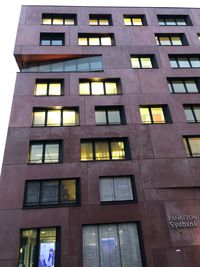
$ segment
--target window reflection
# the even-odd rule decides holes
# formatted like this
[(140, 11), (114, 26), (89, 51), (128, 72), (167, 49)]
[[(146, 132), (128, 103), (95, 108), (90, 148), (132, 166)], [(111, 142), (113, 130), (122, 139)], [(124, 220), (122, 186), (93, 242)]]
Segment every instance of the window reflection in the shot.
[(79, 85), (79, 94), (82, 95), (113, 95), (121, 93), (119, 92), (118, 83), (114, 81), (85, 81), (80, 80)]
[(168, 120), (167, 122), (170, 122), (169, 113), (168, 108), (164, 106), (165, 107), (140, 107), (140, 112), (142, 123), (155, 123), (153, 124), (160, 123), (166, 123), (165, 117), (167, 114)]
[(186, 152), (188, 157), (200, 157), (200, 139), (199, 135), (198, 137), (193, 136), (195, 137), (184, 137), (183, 140)]
[(109, 160), (110, 155), (109, 154), (109, 149), (108, 142), (97, 142), (99, 141), (95, 142), (95, 159), (98, 160)]

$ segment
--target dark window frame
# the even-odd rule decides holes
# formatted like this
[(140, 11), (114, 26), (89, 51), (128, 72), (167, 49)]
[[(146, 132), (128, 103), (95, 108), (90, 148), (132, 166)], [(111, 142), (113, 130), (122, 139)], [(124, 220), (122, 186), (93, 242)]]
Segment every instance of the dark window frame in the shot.
[(200, 151), (198, 156), (194, 156), (194, 155), (191, 148), (189, 141), (189, 139), (195, 138), (199, 138), (200, 140), (200, 135), (186, 135), (188, 136), (183, 136), (183, 140), (184, 138), (185, 140), (189, 154), (187, 154), (187, 150), (186, 152), (185, 150), (187, 157), (192, 158), (200, 158)]
[[(40, 35), (40, 46), (64, 46), (65, 44), (65, 33), (59, 33), (61, 32), (57, 33), (53, 32), (54, 33), (50, 32), (49, 33), (45, 32), (41, 32)], [(63, 43), (59, 45), (54, 45), (53, 42), (56, 41), (60, 41)], [(51, 43), (49, 44), (42, 44), (43, 41), (48, 41)]]
[(185, 112), (185, 108), (190, 108), (192, 113), (192, 115), (194, 120), (192, 121), (188, 121), (186, 116), (186, 119), (189, 124), (190, 123), (200, 123), (200, 119), (198, 122), (198, 120), (195, 113), (194, 108), (195, 107), (199, 107), (200, 110), (200, 104), (183, 104), (184, 110)]
[[(157, 105), (140, 105), (139, 108), (148, 108), (149, 113), (151, 121), (152, 122), (146, 123), (142, 122), (142, 124), (145, 125), (149, 125), (153, 124), (155, 125), (159, 124), (157, 125), (163, 124), (161, 125), (165, 124), (169, 124), (172, 123), (172, 120), (169, 108), (167, 104), (163, 104), (159, 105), (155, 104)], [(153, 117), (151, 108), (162, 108), (162, 109), (164, 116), (165, 122), (162, 123), (162, 122), (155, 123)], [(142, 121), (142, 117), (141, 120)]]
[[(24, 191), (23, 208), (26, 209), (31, 209), (46, 208), (65, 207), (67, 206), (68, 207), (80, 206), (81, 204), (81, 198), (80, 181), (80, 177), (75, 177), (73, 178), (60, 178), (52, 179), (32, 180), (26, 180), (25, 183)], [(57, 182), (58, 180), (58, 203), (54, 204), (45, 204), (41, 203), (41, 202), (43, 183), (48, 182)], [(76, 202), (74, 203), (60, 203), (61, 201), (61, 182), (64, 181), (69, 181), (69, 180), (77, 182), (76, 183), (75, 188), (76, 186)], [(31, 183), (39, 183), (39, 200), (38, 204), (34, 205), (28, 205), (26, 204), (28, 192), (28, 184)]]
[[(108, 161), (120, 161), (131, 160), (131, 153), (129, 141), (127, 137), (121, 137), (119, 138), (90, 138), (88, 139), (82, 138), (80, 143), (91, 143), (92, 145), (92, 155), (93, 159), (89, 160), (81, 160), (81, 162), (93, 162), (93, 161), (97, 162)], [(108, 143), (109, 155), (109, 159), (107, 160), (103, 159), (102, 161), (101, 159), (99, 160), (96, 159), (96, 155), (95, 142), (106, 142)], [(112, 154), (111, 143), (114, 142), (123, 142), (124, 146), (125, 159), (112, 159)]]
[[(104, 27), (111, 26), (113, 25), (112, 20), (112, 15), (110, 14), (89, 14), (89, 25), (92, 26), (99, 26)], [(102, 25), (100, 24), (100, 20), (102, 20), (103, 19), (108, 20), (108, 25)], [(90, 20), (97, 20), (97, 25), (92, 25), (90, 24)]]
[[(27, 164), (30, 165), (48, 164), (58, 164), (63, 162), (63, 140), (59, 139), (54, 139), (56, 140), (31, 140), (29, 143), (29, 149), (28, 160)], [(45, 162), (46, 145), (48, 145), (49, 144), (57, 144), (59, 145), (58, 154), (59, 152), (58, 161), (56, 162)], [(32, 144), (33, 145), (41, 145), (43, 146), (42, 151), (42, 162), (38, 163), (31, 162), (30, 156), (30, 152)]]
[[(150, 54), (136, 55), (132, 55), (131, 53), (131, 59), (134, 58), (138, 58), (140, 66), (140, 68), (133, 68), (131, 64), (131, 68), (135, 70), (136, 69), (138, 70), (143, 69), (141, 70), (145, 69), (149, 70), (150, 69), (157, 69), (158, 67), (157, 61), (156, 60), (156, 56), (154, 54)], [(143, 58), (150, 58), (152, 67), (150, 68), (144, 68), (142, 67), (142, 63), (141, 59)]]
[[(55, 251), (56, 249), (55, 262), (55, 266), (53, 267), (59, 267), (60, 265), (61, 244), (61, 227), (59, 226), (46, 226), (48, 227), (43, 226), (43, 227), (20, 228), (19, 243), (19, 250), (18, 255), (21, 255), (20, 254), (20, 249), (22, 246), (22, 235), (23, 231), (34, 230), (36, 230), (37, 231), (36, 238), (35, 255), (34, 260), (34, 267), (39, 267), (39, 261), (40, 243), (40, 231), (43, 229), (50, 229), (55, 228), (56, 230), (56, 239), (55, 246), (56, 244)], [(20, 256), (18, 256), (18, 267), (19, 265)]]
[[(106, 122), (104, 123), (97, 123), (95, 119), (95, 122), (96, 126), (100, 126), (113, 125), (124, 125), (126, 124), (126, 120), (125, 115), (124, 106), (95, 106), (95, 114), (97, 110), (98, 111), (105, 111), (106, 117)], [(108, 115), (109, 111), (112, 111), (115, 110), (119, 111), (120, 119), (120, 123), (109, 123), (109, 119)]]
[[(183, 78), (179, 77), (175, 78), (174, 77), (172, 78), (167, 78), (168, 86), (170, 83), (170, 93), (175, 94), (196, 94), (200, 93), (200, 84), (198, 80), (198, 78), (194, 77)], [(198, 92), (189, 92), (187, 88), (186, 83), (187, 80), (193, 80), (195, 82)], [(173, 81), (177, 81), (182, 82), (183, 85), (185, 89), (185, 92), (176, 92), (174, 89)], [(172, 92), (171, 90), (172, 88)]]
[[(64, 79), (36, 79), (35, 83), (34, 92), (34, 96), (39, 97), (54, 96), (54, 97), (57, 96), (57, 97), (65, 95), (64, 94)], [(50, 85), (52, 84), (56, 84), (59, 83), (61, 84), (61, 94), (59, 95), (55, 95), (49, 94)], [(36, 88), (37, 84), (47, 84), (47, 94), (45, 95), (36, 95)]]
[[(77, 15), (75, 14), (70, 13), (66, 14), (62, 13), (43, 13), (42, 16), (42, 22), (43, 20), (44, 19), (49, 19), (51, 20), (51, 24), (44, 24), (42, 23), (42, 25), (46, 25), (49, 26), (47, 25), (60, 26), (73, 26), (77, 25)], [(53, 19), (57, 19), (56, 18), (62, 19), (63, 20), (63, 24), (53, 24)], [(74, 24), (66, 24), (64, 23), (65, 19), (72, 19), (74, 20)]]
[[(159, 26), (167, 26), (171, 27), (170, 26), (174, 27), (179, 26), (179, 27), (181, 26), (185, 27), (186, 26), (192, 26), (192, 23), (190, 19), (189, 15), (179, 15), (173, 14), (175, 15), (157, 15), (158, 22)], [(168, 19), (173, 19), (175, 24), (176, 25), (168, 25), (167, 22)], [(186, 25), (182, 25), (178, 24), (178, 20), (180, 19), (183, 19)], [(165, 25), (161, 25), (159, 20), (162, 20), (164, 24)]]
[[(200, 66), (198, 67), (193, 67), (191, 63), (191, 58), (198, 58), (200, 63), (200, 56), (199, 54), (195, 55), (196, 54), (192, 55), (182, 54), (180, 55), (169, 55), (169, 59), (170, 63), (170, 65), (172, 60), (176, 62), (176, 65), (179, 67), (173, 67), (171, 66), (172, 69), (199, 69), (200, 67)], [(191, 67), (180, 67), (179, 60), (180, 59), (182, 58), (186, 58), (188, 63), (189, 63), (189, 66)]]
[[(148, 26), (145, 14), (124, 14), (123, 17), (124, 20), (126, 18), (131, 19), (131, 25), (125, 25), (124, 23), (124, 26), (132, 26), (137, 27)], [(142, 25), (134, 25), (132, 19), (134, 19), (135, 17), (135, 19), (140, 18), (142, 22)]]
[(136, 189), (135, 180), (134, 176), (132, 175), (115, 175), (109, 176), (110, 175), (106, 176), (100, 176), (99, 179), (99, 186), (100, 184), (100, 179), (109, 178), (113, 178), (114, 181), (114, 178), (123, 177), (128, 177), (130, 178), (131, 186), (133, 197), (133, 199), (131, 200), (118, 200), (104, 201), (100, 199), (101, 204), (104, 205), (121, 204), (136, 203), (138, 202)]
[[(157, 33), (155, 34), (156, 40), (159, 43), (158, 46), (188, 46), (188, 43), (186, 38), (184, 34), (182, 33), (172, 34), (168, 33), (170, 34), (163, 34)], [(165, 37), (169, 39), (170, 45), (163, 45), (160, 40), (160, 38), (163, 38), (161, 37)], [(181, 42), (181, 44), (179, 45), (174, 45), (173, 42), (172, 38), (174, 37), (179, 37)]]
[[(104, 46), (108, 47), (117, 45), (116, 44), (114, 34), (115, 33), (78, 33), (78, 42), (79, 44), (79, 38), (86, 38), (87, 40), (87, 45), (80, 45), (78, 44), (78, 46), (91, 46), (93, 47)], [(110, 37), (111, 39), (111, 45), (102, 45), (102, 43), (101, 38), (105, 38), (103, 37)], [(99, 45), (90, 45), (89, 43), (89, 39), (92, 38), (98, 38), (99, 40)]]

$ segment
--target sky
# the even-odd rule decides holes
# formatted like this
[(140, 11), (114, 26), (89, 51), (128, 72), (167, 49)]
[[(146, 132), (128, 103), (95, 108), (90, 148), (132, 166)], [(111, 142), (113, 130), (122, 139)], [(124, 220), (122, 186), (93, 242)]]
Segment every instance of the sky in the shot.
[(21, 5), (61, 5), (68, 6), (66, 5), (81, 6), (110, 6), (153, 7), (189, 7), (200, 8), (200, 0), (192, 0), (188, 1), (178, 0), (128, 0), (103, 0), (99, 1), (89, 0), (75, 0), (71, 1), (65, 0), (17, 0), (7, 0), (2, 2), (1, 6), (0, 27), (1, 36), (0, 45), (1, 56), (0, 61), (0, 84), (1, 88), (0, 101), (0, 170), (2, 162), (5, 144), (6, 139), (11, 107), (12, 100), (16, 75), (18, 68), (13, 55), (14, 46), (17, 29), (18, 21), (20, 13)]

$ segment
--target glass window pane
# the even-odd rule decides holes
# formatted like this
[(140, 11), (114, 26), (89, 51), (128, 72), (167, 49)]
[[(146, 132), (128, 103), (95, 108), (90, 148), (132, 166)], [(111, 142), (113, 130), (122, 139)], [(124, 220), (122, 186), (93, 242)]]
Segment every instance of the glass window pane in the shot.
[(51, 45), (50, 40), (41, 40), (41, 45), (43, 46), (47, 46)]
[(179, 65), (180, 68), (190, 68), (190, 66), (189, 62), (187, 58), (177, 58)]
[(75, 62), (77, 62), (77, 67), (78, 71), (89, 71), (90, 67), (89, 66), (89, 62), (88, 58), (82, 58), (80, 59), (79, 59)]
[(25, 205), (27, 206), (38, 205), (39, 203), (40, 184), (40, 182), (29, 182), (27, 183), (26, 192), (26, 198)]
[(187, 143), (186, 138), (183, 138), (184, 147), (188, 157), (190, 157), (190, 154)]
[(46, 182), (42, 182), (41, 199), (41, 204), (58, 204), (58, 181), (50, 181)]
[(90, 83), (88, 82), (80, 82), (79, 85), (79, 95), (90, 95)]
[(114, 141), (112, 141), (111, 144), (111, 150), (112, 158), (113, 160), (120, 159), (118, 160), (125, 159), (125, 155), (124, 142)]
[(90, 69), (88, 70), (93, 71), (98, 71), (103, 69), (102, 64), (102, 62), (101, 57), (92, 57), (88, 58), (90, 59)]
[(106, 45), (111, 46), (112, 44), (112, 42), (111, 37), (101, 37), (101, 45), (105, 45), (106, 47)]
[(103, 82), (92, 82), (91, 85), (92, 95), (104, 95), (104, 89)]
[(52, 46), (62, 46), (63, 45), (63, 41), (61, 40), (52, 40)]
[(39, 265), (41, 266), (45, 266), (46, 263), (46, 266), (55, 267), (55, 263), (56, 247), (56, 228), (43, 228), (45, 229), (40, 229), (39, 251)]
[(147, 57), (141, 57), (141, 62), (142, 68), (152, 68), (152, 65), (151, 58)]
[(193, 93), (197, 93), (198, 91), (198, 89), (195, 81), (193, 80), (185, 80), (185, 85), (187, 89), (188, 92)]
[(184, 109), (187, 121), (190, 122), (195, 122), (195, 120), (191, 107), (184, 107)]
[(64, 19), (64, 24), (67, 25), (75, 25), (75, 21), (72, 17), (71, 20), (69, 17), (68, 19)]
[(45, 116), (46, 112), (44, 111), (34, 111), (33, 114), (33, 126), (36, 127), (45, 126)]
[(160, 43), (160, 45), (166, 46), (170, 46), (171, 44), (169, 37), (160, 36), (159, 38), (158, 36)]
[(30, 148), (29, 162), (32, 163), (42, 163), (42, 159), (43, 145), (41, 144), (32, 144)]
[(105, 82), (105, 87), (106, 95), (118, 94), (117, 85), (117, 83), (115, 82)]
[(165, 123), (165, 119), (163, 109), (164, 108), (155, 107), (151, 108), (151, 110), (154, 124), (155, 123)]
[(78, 115), (76, 111), (74, 110), (63, 110), (63, 126), (67, 126), (74, 125), (78, 124), (77, 118), (78, 120)]
[(61, 204), (74, 203), (78, 202), (77, 201), (76, 183), (76, 180), (63, 180), (61, 181), (60, 196), (60, 200)]
[(47, 83), (37, 83), (36, 86), (35, 91), (35, 95), (38, 96), (43, 96), (47, 95)]
[(182, 26), (186, 26), (186, 22), (185, 19), (181, 18), (178, 18), (176, 19), (177, 25)]
[(173, 45), (176, 46), (182, 45), (181, 37), (177, 36), (172, 36), (171, 39)]
[(143, 123), (152, 123), (150, 115), (149, 108), (140, 108), (140, 114), (142, 122)]
[(175, 19), (173, 18), (166, 18), (165, 21), (166, 21), (166, 25), (171, 26), (175, 26), (176, 24)]
[(81, 161), (84, 161), (93, 160), (93, 145), (91, 141), (91, 143), (87, 142), (83, 143), (81, 143)]
[(90, 226), (83, 226), (83, 267), (100, 267), (99, 258), (99, 247), (98, 230), (97, 226), (93, 225), (88, 225)]
[(78, 45), (86, 45), (87, 47), (88, 43), (88, 42), (87, 38), (81, 37), (79, 37), (78, 40)]
[(45, 160), (44, 158), (45, 163), (48, 163), (59, 162), (59, 144), (46, 144), (45, 149)]
[(114, 189), (113, 178), (101, 178), (100, 181), (100, 195), (101, 201), (114, 201), (115, 199), (115, 194)]
[(53, 25), (63, 25), (63, 19), (61, 18), (53, 18)]
[(109, 20), (107, 19), (100, 19), (99, 21), (99, 25), (104, 26), (102, 25), (106, 26), (109, 25)]
[(89, 44), (90, 46), (95, 45), (100, 45), (100, 38), (98, 37), (89, 37)]
[(164, 19), (160, 18), (158, 19), (159, 23), (160, 26), (164, 26), (165, 24)]
[(177, 62), (175, 58), (170, 58), (170, 64), (171, 68), (178, 68), (178, 66)]
[(132, 68), (141, 68), (139, 58), (133, 58), (132, 56), (131, 61)]
[(49, 110), (47, 113), (47, 126), (61, 126), (61, 110)]
[(110, 160), (109, 149), (109, 147), (108, 142), (98, 141), (96, 141), (95, 144), (95, 159), (98, 160)]
[(124, 25), (132, 25), (132, 23), (131, 18), (124, 18)]
[(144, 25), (142, 23), (142, 18), (132, 18), (132, 21), (133, 25), (140, 26)]
[(200, 155), (200, 138), (198, 137), (194, 137), (192, 138), (188, 138), (188, 139), (190, 146), (190, 147), (192, 154), (193, 157), (199, 157)]
[(183, 81), (175, 80), (173, 81), (172, 82), (173, 88), (175, 93), (185, 93), (186, 91)]
[(44, 24), (49, 25), (51, 24), (51, 18), (43, 18), (42, 20), (42, 24), (46, 25)]
[(115, 197), (116, 200), (121, 201), (129, 200), (133, 200), (132, 188), (131, 181), (130, 177), (115, 177), (114, 179)]
[(108, 123), (111, 124), (121, 124), (121, 120), (120, 111), (118, 110), (109, 110), (108, 113)]
[(93, 26), (94, 25), (98, 25), (98, 20), (96, 19), (90, 19), (89, 21), (89, 25)]
[(106, 116), (106, 112), (103, 110), (98, 110), (96, 111), (95, 112), (95, 121), (97, 125), (106, 125), (107, 123)]
[(199, 122), (200, 122), (200, 107), (198, 106), (197, 106), (193, 107), (193, 109), (196, 117), (196, 121)]
[(49, 95), (61, 95), (61, 83), (50, 83), (49, 86)]
[(200, 61), (198, 57), (196, 58), (190, 58), (190, 62), (193, 68), (199, 68), (200, 66)]

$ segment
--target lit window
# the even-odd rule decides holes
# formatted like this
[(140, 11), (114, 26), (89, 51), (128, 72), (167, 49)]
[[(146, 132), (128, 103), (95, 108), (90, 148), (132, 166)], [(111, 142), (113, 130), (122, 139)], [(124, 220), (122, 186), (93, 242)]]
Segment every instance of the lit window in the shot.
[(100, 15), (96, 14), (93, 14), (89, 15), (89, 25), (92, 26), (107, 26), (112, 25), (112, 22), (111, 15), (104, 15), (106, 14)]
[(65, 25), (69, 26), (72, 25), (76, 25), (76, 14), (42, 14), (42, 24), (45, 25)]
[(114, 38), (113, 34), (79, 34), (78, 37), (78, 45), (87, 46), (110, 46), (114, 45)]
[(151, 57), (147, 56), (131, 56), (131, 60), (132, 68), (137, 69), (144, 69), (155, 68), (155, 64), (153, 64), (153, 59), (151, 55)]
[(78, 189), (78, 179), (74, 179), (68, 178), (70, 179), (48, 180), (42, 180), (26, 181), (25, 196), (24, 206), (27, 207), (34, 207), (45, 206), (52, 205), (50, 206), (67, 205), (79, 204)]
[(114, 177), (101, 177), (100, 180), (100, 198), (102, 202), (119, 201), (133, 201), (135, 198), (134, 193), (132, 189), (132, 177), (130, 176), (118, 176)]
[(50, 266), (54, 267), (58, 267), (59, 249), (58, 239), (59, 235), (59, 228), (55, 227), (42, 228), (24, 229), (21, 230), (20, 241), (19, 258), (19, 262), (18, 267), (28, 267), (35, 266), (39, 267), (44, 266)]
[(30, 144), (29, 156), (28, 163), (40, 164), (41, 163), (57, 163), (61, 162), (61, 141), (31, 141)]
[(95, 119), (96, 125), (114, 125), (125, 124), (125, 120), (123, 107), (107, 106), (109, 107), (95, 107)]
[(78, 125), (79, 123), (79, 117), (78, 108), (62, 108), (57, 107), (55, 108), (49, 108), (41, 109), (35, 108), (33, 112), (33, 127), (52, 126), (71, 126)]
[(173, 79), (168, 79), (168, 83), (169, 89), (171, 93), (198, 93), (199, 91), (197, 84), (197, 80), (195, 79), (187, 78), (183, 79), (177, 78), (171, 78)]
[(198, 136), (193, 136), (189, 137), (184, 137), (183, 140), (185, 149), (188, 157), (200, 157), (200, 137)]
[(171, 55), (169, 56), (171, 68), (200, 68), (200, 59), (199, 55), (195, 56), (173, 56)]
[(63, 82), (63, 80), (36, 80), (35, 89), (35, 96), (58, 96), (62, 94)]
[(184, 105), (184, 109), (187, 121), (188, 122), (194, 122), (199, 123), (200, 121), (200, 105)]
[(130, 157), (130, 153), (128, 147), (128, 143), (127, 139), (122, 138), (120, 139), (110, 139), (88, 140), (84, 140), (86, 139), (81, 140), (81, 161), (89, 161), (94, 160), (98, 161), (105, 160), (122, 160), (129, 159)]
[(40, 36), (40, 45), (43, 46), (63, 46), (64, 44), (64, 33), (41, 33)]
[(162, 35), (158, 35), (157, 33), (156, 38), (157, 45), (166, 46), (177, 46), (186, 45), (186, 39), (183, 43), (183, 38), (182, 36), (174, 35), (168, 35), (170, 36)]
[(173, 15), (158, 15), (158, 21), (160, 26), (191, 26), (192, 24), (190, 20), (189, 16), (185, 15), (187, 16)]
[(169, 110), (167, 106), (142, 106), (144, 107), (140, 107), (140, 112), (142, 123), (147, 124), (158, 124), (167, 123), (171, 122), (171, 118), (169, 112)]
[(88, 80), (82, 79), (79, 82), (79, 94), (82, 95), (114, 95), (119, 94), (121, 93), (119, 83), (119, 81), (115, 79), (115, 80), (110, 79), (112, 80), (95, 81), (97, 79), (92, 80)]
[(116, 224), (112, 224), (92, 225), (83, 226), (83, 267), (94, 266), (102, 266), (107, 267), (114, 266), (118, 267), (133, 266), (141, 267), (143, 266), (141, 254), (140, 242), (137, 223), (120, 223)]
[(143, 16), (138, 16), (128, 15), (124, 15), (124, 25), (129, 26), (142, 26), (147, 25), (146, 22), (145, 17)]

